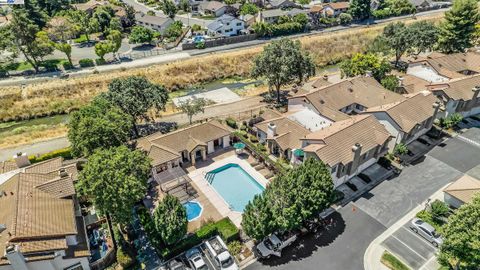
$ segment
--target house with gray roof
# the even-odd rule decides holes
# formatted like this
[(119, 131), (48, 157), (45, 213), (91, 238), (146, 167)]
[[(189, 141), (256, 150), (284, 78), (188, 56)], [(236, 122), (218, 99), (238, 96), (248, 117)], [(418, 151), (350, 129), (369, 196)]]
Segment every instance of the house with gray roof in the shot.
[(217, 1), (205, 1), (201, 3), (200, 3), (198, 7), (198, 11), (200, 15), (206, 16), (211, 15), (217, 17), (219, 17), (223, 15), (227, 12), (228, 6), (227, 4)]
[(289, 10), (275, 9), (265, 10), (257, 14), (257, 22), (274, 23), (276, 23), (280, 17), (285, 16), (292, 17), (298, 14), (307, 14), (309, 10), (303, 10), (295, 8)]
[(213, 36), (234, 36), (240, 34), (241, 31), (245, 29), (245, 22), (241, 20), (230, 15), (224, 14), (211, 23), (207, 26), (207, 31), (208, 35)]
[(165, 17), (153, 16), (141, 13), (136, 13), (135, 18), (137, 25), (140, 25), (155, 31), (157, 31), (161, 33), (164, 33), (167, 28), (174, 22), (171, 18), (167, 17)]

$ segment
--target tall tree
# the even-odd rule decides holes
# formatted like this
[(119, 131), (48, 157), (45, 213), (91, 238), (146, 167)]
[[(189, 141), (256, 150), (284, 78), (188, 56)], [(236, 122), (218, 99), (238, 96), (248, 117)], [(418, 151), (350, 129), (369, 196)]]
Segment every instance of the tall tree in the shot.
[(365, 75), (369, 72), (372, 72), (373, 77), (380, 82), (391, 69), (391, 67), (387, 60), (384, 58), (371, 53), (363, 54), (357, 53), (350, 59), (343, 61), (340, 65), (340, 69), (343, 77), (353, 77), (361, 75)]
[(108, 41), (103, 41), (96, 44), (95, 45), (94, 50), (96, 55), (103, 61), (105, 61), (104, 56), (108, 53), (109, 53), (113, 52), (114, 46), (114, 45), (112, 42)]
[(439, 260), (440, 263), (456, 270), (463, 269), (477, 269), (480, 264), (480, 254), (479, 250), (480, 246), (480, 196), (477, 195), (472, 202), (462, 206), (450, 216), (447, 223), (443, 228), (443, 235), (444, 239), (443, 243), (440, 247)]
[(171, 0), (162, 0), (161, 4), (160, 5), (161, 10), (165, 13), (164, 14), (171, 18), (172, 20), (174, 19), (177, 12), (177, 7), (173, 1)]
[(73, 66), (73, 63), (71, 58), (72, 48), (70, 44), (66, 43), (65, 43), (59, 42), (61, 43), (53, 43), (54, 48), (63, 53), (67, 56), (67, 59), (70, 65)]
[(440, 27), (440, 34), (438, 44), (440, 50), (446, 53), (462, 52), (466, 49), (472, 46), (472, 41), (475, 31), (475, 26), (479, 20), (479, 16), (477, 4), (478, 4), (476, 0), (454, 0), (452, 8), (445, 13), (445, 20)]
[(112, 52), (116, 58), (116, 55), (120, 48), (122, 44), (122, 35), (120, 31), (116, 30), (110, 30), (109, 34), (107, 37), (107, 38), (110, 42), (112, 45)]
[(240, 14), (243, 15), (256, 15), (259, 11), (259, 10), (258, 6), (252, 3), (249, 3), (247, 2), (241, 6), (240, 10)]
[(74, 26), (68, 19), (68, 18), (60, 16), (55, 16), (57, 17), (54, 17), (48, 22), (47, 27), (47, 32), (51, 40), (56, 42), (59, 41), (64, 43), (71, 38), (74, 34), (75, 33)]
[(176, 243), (184, 237), (187, 232), (187, 226), (188, 222), (187, 220), (186, 211), (184, 207), (177, 198), (171, 195), (166, 195), (162, 200), (156, 208), (153, 216), (156, 229), (159, 233), (166, 245), (172, 245)]
[(435, 45), (437, 44), (439, 36), (439, 29), (432, 22), (424, 21), (415, 22), (408, 26), (410, 32), (411, 40), (411, 48), (410, 50), (412, 54), (417, 55), (428, 50), (432, 51)]
[(399, 61), (408, 49), (411, 48), (412, 44), (414, 38), (409, 28), (405, 24), (401, 22), (391, 23), (384, 28), (383, 35), (387, 43), (391, 48), (394, 52), (395, 58), (395, 66), (398, 66)]
[(255, 196), (253, 200), (249, 201), (244, 210), (242, 217), (242, 227), (245, 233), (249, 236), (257, 240), (260, 240), (267, 236), (275, 230), (272, 220), (273, 220), (273, 216), (269, 205), (269, 201), (267, 200), (265, 192)]
[(68, 138), (72, 146), (72, 151), (75, 156), (82, 156), (86, 157), (92, 154), (96, 149), (103, 148), (107, 148), (119, 146), (125, 143), (130, 139), (133, 126), (131, 116), (126, 114), (119, 108), (113, 105), (103, 98), (97, 97), (89, 104), (70, 114), (68, 126)]
[(362, 20), (370, 18), (371, 14), (371, 0), (351, 0), (348, 12), (352, 15), (353, 18), (360, 20)]
[(92, 16), (92, 18), (96, 20), (98, 22), (99, 30), (105, 35), (107, 35), (107, 33), (110, 27), (110, 23), (111, 21), (114, 17), (114, 12), (110, 5), (105, 5), (99, 7), (95, 9), (95, 11)]
[(154, 84), (149, 81), (144, 77), (140, 76), (130, 76), (130, 77), (114, 79), (109, 85), (108, 90), (104, 95), (107, 99), (121, 108), (124, 112), (132, 117), (132, 121), (134, 126), (134, 131), (138, 137), (138, 131), (134, 122), (139, 118), (148, 119), (147, 111), (153, 108), (158, 111), (163, 110), (168, 99), (168, 94), (164, 87), (160, 85)]
[(33, 23), (41, 29), (45, 26), (47, 21), (48, 21), (48, 16), (46, 13), (39, 4), (40, 3), (36, 0), (24, 0), (24, 6), (13, 6), (14, 11), (22, 11), (27, 13), (27, 18), (28, 18), (33, 21)]
[(188, 99), (184, 101), (180, 102), (178, 106), (181, 111), (187, 115), (189, 119), (189, 123), (192, 124), (192, 120), (193, 116), (201, 112), (204, 113), (204, 110), (207, 104), (207, 100), (203, 98), (197, 98), (193, 99)]
[(134, 26), (130, 34), (129, 38), (129, 42), (132, 43), (150, 43), (153, 39), (154, 34), (152, 30), (148, 28), (141, 26)]
[(131, 222), (133, 206), (144, 197), (147, 189), (147, 181), (150, 169), (150, 162), (145, 153), (139, 150), (131, 150), (125, 146), (98, 150), (88, 158), (88, 161), (79, 175), (79, 179), (76, 186), (79, 193), (90, 200), (101, 214), (110, 214), (116, 222), (126, 225)]
[(99, 30), (98, 20), (92, 19), (92, 18), (86, 11), (78, 10), (69, 10), (66, 14), (70, 21), (72, 23), (76, 26), (77, 30), (82, 34), (84, 34), (89, 43), (90, 39), (89, 35)]
[(275, 88), (277, 95), (277, 102), (280, 103), (280, 91), (282, 86), (290, 83), (294, 80), (302, 81), (314, 75), (315, 69), (315, 65), (312, 59), (301, 47), (301, 43), (298, 41), (294, 41), (284, 38), (278, 41), (275, 41), (265, 47), (262, 53), (255, 58), (252, 73), (253, 77), (265, 77), (269, 86)]

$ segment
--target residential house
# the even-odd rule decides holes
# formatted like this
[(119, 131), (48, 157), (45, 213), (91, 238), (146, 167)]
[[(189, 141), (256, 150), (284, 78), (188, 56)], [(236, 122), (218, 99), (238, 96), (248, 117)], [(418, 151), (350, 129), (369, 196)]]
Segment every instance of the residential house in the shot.
[(167, 28), (174, 22), (171, 18), (167, 17), (165, 17), (153, 16), (141, 13), (137, 13), (136, 15), (135, 13), (135, 19), (137, 24), (158, 32), (163, 33), (164, 33)]
[(336, 188), (373, 164), (388, 151), (388, 146), (391, 136), (384, 126), (372, 115), (356, 115), (343, 120), (336, 122), (329, 126), (315, 132), (306, 135), (302, 140), (302, 145), (306, 158), (312, 157), (321, 160), (330, 168), (333, 181)]
[(107, 1), (103, 1), (89, 0), (88, 2), (82, 3), (73, 4), (73, 7), (78, 10), (85, 11), (90, 14), (92, 14), (95, 10), (98, 7), (102, 6), (109, 5), (109, 2)]
[(289, 10), (275, 9), (266, 10), (262, 11), (257, 14), (257, 22), (273, 23), (277, 23), (280, 17), (285, 16), (292, 17), (298, 14), (307, 14), (309, 10), (303, 10), (294, 8), (294, 9)]
[(247, 14), (246, 15), (242, 15), (238, 18), (243, 21), (244, 21), (245, 28), (247, 28), (254, 24), (256, 21), (256, 17), (255, 15)]
[(204, 16), (209, 16), (219, 17), (223, 15), (227, 12), (228, 6), (228, 5), (222, 2), (216, 1), (204, 1), (198, 5), (198, 13)]
[(408, 144), (428, 132), (431, 128), (438, 112), (439, 106), (437, 102), (438, 99), (429, 91), (425, 91), (408, 96), (404, 100), (367, 109), (365, 113), (374, 115), (381, 124), (383, 124), (394, 139), (390, 141), (389, 149), (394, 149), (395, 145), (401, 143)]
[(342, 13), (346, 13), (348, 10), (349, 6), (349, 2), (331, 2), (333, 3), (328, 3), (322, 4), (322, 9), (321, 14), (322, 12), (323, 17), (336, 17)]
[(392, 74), (397, 76), (398, 80), (399, 80), (399, 84), (395, 91), (396, 92), (400, 94), (412, 94), (427, 90), (430, 83), (430, 82), (410, 74), (407, 74), (394, 71)]
[[(298, 111), (307, 108), (315, 112), (324, 118), (324, 125), (326, 126), (335, 122), (349, 119), (351, 115), (359, 114), (365, 111), (369, 108), (392, 103), (406, 99), (401, 95), (393, 92), (386, 89), (372, 77), (356, 77), (331, 84), (323, 78), (318, 79), (317, 82), (308, 86), (315, 89), (308, 89), (307, 93), (301, 93), (289, 98), (288, 103), (288, 111)], [(316, 89), (316, 85), (321, 86)]]
[(266, 6), (267, 9), (283, 9), (296, 8), (300, 8), (302, 7), (293, 1), (287, 0), (269, 0), (271, 1), (267, 1)]
[(206, 160), (208, 154), (211, 154), (218, 150), (230, 146), (230, 142), (231, 130), (221, 124), (217, 121), (209, 121), (165, 134), (158, 132), (148, 136), (141, 138), (137, 141), (137, 147), (144, 150), (152, 160), (152, 171), (154, 176), (159, 173), (182, 165), (188, 163), (195, 164), (197, 160)]
[(267, 148), (271, 154), (289, 161), (295, 162), (295, 157), (293, 154), (294, 150), (303, 148), (301, 140), (306, 137), (304, 136), (312, 132), (296, 122), (284, 116), (280, 117), (261, 122), (254, 125), (257, 131), (257, 136), (260, 142), (262, 143), (266, 142)]
[(234, 17), (230, 15), (225, 14), (215, 20), (207, 26), (207, 31), (208, 35), (213, 36), (232, 36), (239, 35), (241, 31), (245, 29), (245, 23), (241, 20)]
[(76, 164), (65, 165), (61, 157), (30, 165), (26, 155), (16, 155), (15, 158), (17, 170), (12, 166), (14, 170), (0, 175), (0, 270), (19, 270), (32, 269), (53, 270), (68, 269), (83, 270), (90, 269), (89, 262), (90, 253), (86, 235), (85, 225), (75, 193), (74, 182), (77, 178)]
[(459, 113), (466, 117), (471, 115), (480, 114), (480, 74), (477, 75), (450, 80), (449, 82), (433, 84), (429, 85), (429, 90), (433, 92), (441, 101), (443, 113), (442, 113), (444, 117), (454, 113)]
[(480, 194), (480, 180), (466, 174), (448, 186), (444, 190), (444, 201), (450, 206), (454, 208), (458, 208), (463, 204), (472, 202), (473, 198)]
[(480, 55), (474, 52), (458, 53), (446, 55), (435, 52), (426, 57), (411, 61), (408, 66), (407, 74), (413, 75), (431, 83), (438, 83), (447, 82), (453, 79), (474, 75), (480, 73)]
[(433, 7), (433, 2), (430, 0), (409, 0), (409, 1), (417, 10), (418, 11), (422, 11), (430, 9)]

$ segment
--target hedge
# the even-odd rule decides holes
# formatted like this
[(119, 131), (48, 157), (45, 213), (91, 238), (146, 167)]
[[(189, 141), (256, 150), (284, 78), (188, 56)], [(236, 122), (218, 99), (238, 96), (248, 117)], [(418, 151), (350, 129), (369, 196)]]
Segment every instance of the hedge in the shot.
[(71, 154), (71, 149), (72, 148), (69, 147), (65, 148), (57, 150), (38, 156), (33, 155), (28, 157), (31, 163), (36, 163), (50, 159), (58, 157), (62, 157), (65, 159), (72, 159), (73, 157), (72, 152)]
[(91, 59), (87, 58), (85, 59), (80, 59), (79, 61), (79, 65), (82, 67), (90, 67), (94, 66), (94, 61)]
[(231, 221), (228, 217), (225, 218), (217, 222), (211, 222), (204, 225), (193, 234), (189, 235), (178, 243), (169, 247), (164, 244), (155, 228), (153, 219), (148, 210), (144, 207), (137, 208), (137, 212), (140, 221), (150, 241), (164, 259), (169, 259), (199, 244), (203, 241), (216, 235), (220, 235), (227, 243), (239, 239), (239, 230)]

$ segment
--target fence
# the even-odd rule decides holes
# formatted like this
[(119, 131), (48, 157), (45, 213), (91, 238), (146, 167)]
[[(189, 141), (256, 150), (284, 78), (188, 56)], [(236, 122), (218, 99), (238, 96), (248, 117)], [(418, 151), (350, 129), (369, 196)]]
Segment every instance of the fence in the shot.
[(162, 55), (167, 53), (165, 49), (153, 49), (153, 50), (138, 52), (127, 53), (121, 54), (121, 58), (127, 58), (132, 60), (144, 58), (158, 55)]
[[(238, 43), (242, 42), (251, 41), (257, 39), (257, 35), (255, 34), (250, 34), (246, 35), (243, 35), (231, 37), (223, 37), (205, 40), (205, 48), (207, 48), (225, 45)], [(195, 43), (186, 43), (182, 44), (182, 50), (188, 50), (195, 49), (197, 44)]]

